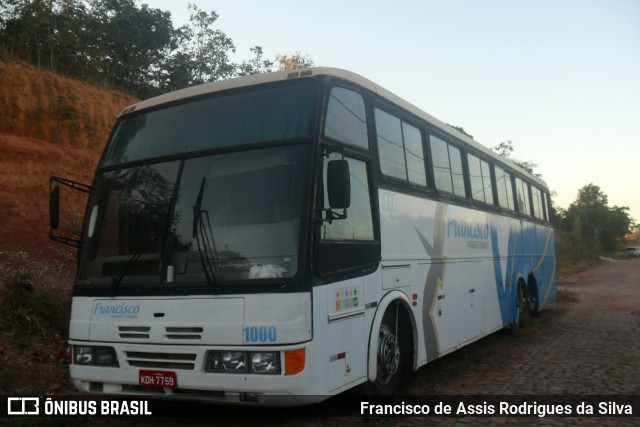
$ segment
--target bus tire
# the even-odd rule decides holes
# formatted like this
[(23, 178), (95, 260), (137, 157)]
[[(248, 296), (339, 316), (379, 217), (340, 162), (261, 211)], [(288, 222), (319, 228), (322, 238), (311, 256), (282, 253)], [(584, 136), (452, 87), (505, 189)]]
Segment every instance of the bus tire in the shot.
[(534, 277), (531, 274), (528, 283), (529, 299), (529, 303), (531, 318), (537, 318), (540, 316), (540, 312), (538, 304), (538, 298), (537, 285)]
[(521, 327), (526, 328), (531, 321), (532, 314), (531, 313), (531, 301), (529, 289), (522, 280), (519, 285), (521, 292)]
[(515, 336), (522, 328), (526, 327), (530, 319), (530, 304), (526, 289), (523, 282), (519, 280), (516, 291), (516, 316), (509, 328), (509, 332)]
[(364, 384), (365, 393), (370, 396), (390, 396), (396, 391), (400, 383), (405, 356), (404, 356), (399, 338), (398, 323), (397, 319), (399, 307), (395, 309), (387, 310), (382, 321), (378, 334), (377, 357), (377, 374), (375, 383), (370, 381)]

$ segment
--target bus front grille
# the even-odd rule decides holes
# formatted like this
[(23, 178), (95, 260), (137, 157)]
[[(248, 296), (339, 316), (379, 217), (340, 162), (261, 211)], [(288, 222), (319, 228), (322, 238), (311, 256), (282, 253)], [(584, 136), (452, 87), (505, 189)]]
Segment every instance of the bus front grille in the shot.
[(120, 338), (127, 339), (147, 339), (150, 337), (149, 332), (151, 327), (129, 326), (119, 326), (118, 329)]
[(194, 370), (196, 354), (174, 353), (140, 352), (128, 351), (125, 353), (127, 363), (131, 366), (141, 368), (173, 369)]
[(166, 338), (174, 340), (198, 340), (202, 338), (203, 327), (165, 327), (166, 334)]

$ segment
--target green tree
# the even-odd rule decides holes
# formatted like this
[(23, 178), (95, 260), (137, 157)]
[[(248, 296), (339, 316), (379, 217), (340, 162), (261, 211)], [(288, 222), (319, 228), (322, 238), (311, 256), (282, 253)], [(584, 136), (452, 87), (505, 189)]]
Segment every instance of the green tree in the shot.
[(250, 49), (255, 55), (251, 60), (242, 62), (237, 68), (237, 75), (241, 76), (260, 73), (271, 72), (275, 70), (282, 71), (301, 68), (307, 68), (315, 66), (313, 59), (307, 55), (304, 55), (299, 52), (291, 55), (282, 54), (275, 57), (275, 62), (263, 59), (263, 53), (260, 45)]
[(502, 142), (498, 145), (494, 147), (493, 146), (493, 150), (501, 156), (509, 160), (514, 149), (512, 143), (513, 142), (509, 140), (509, 141)]
[(509, 141), (502, 142), (498, 145), (492, 148), (494, 151), (503, 157), (510, 160), (523, 169), (532, 174), (539, 177), (543, 176), (539, 173), (536, 173), (535, 170), (538, 166), (535, 162), (529, 161), (523, 161), (512, 158), (511, 154), (514, 150), (512, 141), (508, 140)]
[(159, 86), (162, 91), (167, 92), (187, 87), (193, 84), (193, 60), (188, 52), (178, 51), (166, 56), (166, 57), (156, 77)]
[(50, 55), (54, 38), (55, 26), (54, 8), (56, 0), (9, 0), (3, 6), (2, 31), (3, 47), (9, 55), (21, 58), (40, 67), (46, 67), (50, 65)]
[(187, 43), (184, 49), (190, 53), (194, 63), (193, 84), (216, 81), (231, 76), (235, 69), (228, 59), (229, 52), (235, 52), (235, 47), (232, 41), (225, 33), (218, 29), (214, 29), (213, 25), (219, 17), (215, 11), (207, 12), (200, 9), (193, 3), (188, 6), (191, 12), (190, 19), (190, 27), (183, 29), (188, 36), (183, 40)]
[(253, 58), (238, 64), (232, 63), (228, 56), (235, 51), (233, 40), (214, 26), (219, 16), (213, 11), (207, 12), (189, 3), (190, 19), (189, 24), (179, 28), (173, 28), (170, 12), (152, 8), (138, 0), (5, 0), (0, 3), (0, 54), (4, 57), (21, 59), (36, 65), (99, 84), (118, 88), (142, 97), (235, 76), (313, 66), (313, 59), (298, 52), (292, 55), (278, 55), (274, 61), (265, 59), (261, 46), (252, 47)]
[(171, 42), (174, 30), (170, 13), (149, 7), (145, 4), (138, 6), (135, 0), (5, 0), (0, 7), (0, 35), (3, 53), (10, 58), (19, 58), (40, 67), (44, 67), (93, 82), (113, 86), (139, 94), (152, 83), (164, 54)]
[(202, 10), (193, 4), (189, 4), (190, 15), (189, 24), (174, 30), (172, 47), (165, 53), (165, 57), (157, 79), (162, 90), (169, 91), (207, 82), (216, 81), (233, 76), (237, 67), (229, 61), (229, 52), (235, 52), (235, 47), (232, 40), (222, 31), (213, 27), (219, 16), (214, 11), (208, 12)]
[(95, 28), (92, 24), (92, 18), (84, 2), (72, 0), (60, 1), (56, 9), (55, 18), (55, 27), (54, 36), (52, 40), (55, 46), (55, 53), (51, 57), (51, 70), (86, 79), (95, 74), (95, 67), (92, 66), (91, 59), (87, 53), (87, 47), (91, 45), (93, 33), (90, 29)]
[[(453, 128), (467, 136), (473, 139), (473, 136), (465, 131), (463, 127), (457, 126), (452, 125), (447, 123), (447, 125)], [(501, 145), (504, 144), (503, 142)]]
[(120, 88), (131, 91), (135, 91), (148, 85), (154, 76), (154, 70), (160, 61), (165, 50), (172, 40), (173, 28), (170, 12), (152, 8), (144, 4), (138, 9), (134, 0), (104, 0), (95, 3), (91, 12), (94, 18), (98, 31), (93, 47), (95, 52), (94, 59), (98, 65), (98, 69), (107, 82), (111, 82)]
[(270, 72), (272, 71), (274, 64), (272, 61), (263, 59), (263, 52), (261, 46), (255, 46), (249, 50), (254, 54), (254, 58), (247, 61), (243, 61), (237, 68), (237, 75), (242, 76)]
[(290, 55), (276, 55), (276, 63), (280, 71), (293, 69), (313, 67), (315, 65), (313, 60), (310, 56), (301, 54), (299, 51), (294, 54)]
[(608, 206), (608, 198), (598, 185), (591, 183), (578, 190), (578, 196), (565, 212), (560, 222), (561, 228), (585, 240), (593, 246), (594, 250), (598, 253), (615, 251), (619, 242), (629, 230), (632, 223), (627, 207)]

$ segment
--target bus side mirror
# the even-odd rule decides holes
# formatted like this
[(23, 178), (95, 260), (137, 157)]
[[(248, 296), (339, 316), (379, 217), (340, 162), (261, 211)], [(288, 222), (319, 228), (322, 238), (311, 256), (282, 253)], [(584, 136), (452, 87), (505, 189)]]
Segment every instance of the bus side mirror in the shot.
[(50, 226), (52, 230), (57, 230), (59, 226), (59, 199), (60, 187), (56, 185), (50, 192), (49, 203), (49, 210)]
[(79, 247), (80, 243), (80, 239), (73, 237), (66, 237), (70, 234), (77, 234), (74, 232), (69, 233), (69, 230), (63, 230), (62, 235), (55, 235), (53, 230), (58, 230), (60, 223), (60, 186), (68, 187), (73, 190), (77, 190), (89, 194), (91, 190), (90, 186), (63, 178), (52, 176), (49, 179), (49, 217), (50, 223), (49, 238), (55, 241), (75, 247)]
[(350, 207), (350, 174), (348, 161), (344, 160), (332, 160), (328, 162), (327, 173), (327, 188), (329, 204), (330, 209), (346, 209)]

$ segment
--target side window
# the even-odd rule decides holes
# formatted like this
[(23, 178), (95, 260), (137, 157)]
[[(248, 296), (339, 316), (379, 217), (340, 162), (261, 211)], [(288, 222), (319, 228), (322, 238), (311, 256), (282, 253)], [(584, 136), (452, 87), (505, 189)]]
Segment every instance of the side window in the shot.
[(438, 190), (453, 193), (453, 187), (451, 177), (451, 170), (449, 162), (448, 145), (442, 140), (434, 136), (430, 136), (430, 141), (433, 167), (434, 171), (435, 185)]
[(544, 205), (546, 217), (547, 221), (552, 222), (552, 210), (551, 199), (548, 193), (545, 193), (544, 196), (545, 205)]
[(494, 198), (493, 189), (491, 184), (491, 180), (490, 167), (489, 163), (481, 160), (482, 178), (483, 184), (486, 204), (494, 204)]
[(403, 122), (403, 133), (407, 166), (408, 178), (410, 182), (426, 187), (427, 183), (423, 150), (422, 138), (420, 130), (408, 124)]
[(496, 166), (495, 169), (496, 181), (496, 185), (498, 193), (498, 202), (500, 207), (513, 211), (515, 208), (511, 179), (511, 175), (501, 168)]
[(543, 210), (545, 218), (545, 220), (550, 222), (551, 221), (549, 213), (547, 198), (547, 194), (544, 192), (542, 192), (542, 200)]
[(453, 186), (454, 194), (457, 196), (464, 198), (465, 196), (464, 175), (462, 166), (462, 162), (461, 153), (459, 149), (449, 145), (449, 153), (451, 166), (451, 170)]
[(473, 199), (479, 201), (489, 204), (493, 204), (494, 199), (491, 184), (490, 168), (488, 163), (469, 153), (467, 157), (468, 162), (472, 195)]
[(430, 136), (430, 144), (432, 153), (435, 182), (436, 188), (441, 191), (448, 192), (460, 197), (465, 197), (464, 177), (462, 165), (461, 153), (459, 149), (434, 136)]
[(542, 203), (542, 194), (540, 190), (535, 186), (531, 186), (531, 193), (533, 209), (533, 214), (535, 218), (542, 219), (544, 220), (543, 208)]
[(529, 216), (531, 215), (530, 208), (528, 189), (528, 184), (523, 181), (519, 178), (515, 179), (517, 198), (517, 202), (518, 210), (521, 214)]
[(377, 138), (381, 170), (385, 175), (405, 180), (407, 180), (406, 163), (404, 155), (404, 146), (402, 136), (401, 120), (380, 110), (376, 109), (375, 114)]
[(384, 175), (400, 179), (422, 186), (427, 186), (422, 141), (420, 130), (396, 117), (376, 108), (375, 112), (377, 140), (381, 169)]
[[(321, 231), (321, 236), (323, 240), (335, 241), (370, 241), (374, 239), (373, 223), (372, 216), (371, 205), (366, 163), (362, 161), (346, 157), (349, 164), (350, 178), (351, 203), (347, 211), (347, 218), (323, 223)], [(341, 159), (340, 155), (336, 153), (331, 153), (325, 161), (323, 175), (323, 180), (324, 188), (327, 189), (327, 165), (330, 160)], [(327, 192), (325, 190), (324, 199), (324, 205), (327, 209), (329, 205)]]
[(326, 137), (358, 146), (364, 148), (368, 148), (368, 140), (365, 105), (363, 97), (359, 93), (340, 87), (334, 87), (331, 91), (328, 105), (324, 133)]

